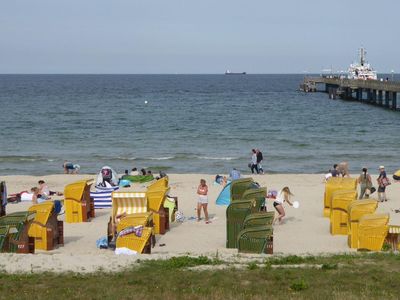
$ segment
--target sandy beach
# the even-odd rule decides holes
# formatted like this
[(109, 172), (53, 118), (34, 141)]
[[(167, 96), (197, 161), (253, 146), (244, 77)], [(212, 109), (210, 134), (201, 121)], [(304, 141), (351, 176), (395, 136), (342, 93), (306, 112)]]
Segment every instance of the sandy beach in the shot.
[[(96, 216), (91, 222), (74, 224), (64, 223), (65, 245), (52, 251), (36, 251), (35, 255), (11, 254), (1, 254), (0, 259), (0, 268), (7, 272), (71, 271), (76, 272), (92, 272), (98, 270), (115, 271), (135, 263), (137, 259), (148, 259), (189, 254), (215, 256), (230, 261), (246, 259), (247, 255), (238, 255), (237, 249), (225, 249), (226, 227), (225, 206), (216, 206), (215, 200), (222, 189), (221, 186), (213, 184), (214, 175), (200, 174), (169, 174), (171, 191), (169, 195), (178, 197), (179, 209), (187, 217), (184, 223), (173, 223), (169, 232), (162, 236), (157, 236), (157, 243), (151, 255), (117, 256), (110, 250), (101, 250), (96, 248), (96, 239), (106, 235), (107, 223), (110, 217), (110, 209), (96, 210)], [(270, 189), (278, 189), (288, 185), (295, 195), (293, 199), (300, 202), (300, 208), (285, 207), (287, 216), (284, 224), (274, 226), (274, 254), (322, 254), (351, 252), (347, 245), (347, 236), (332, 236), (329, 232), (329, 220), (322, 216), (324, 185), (322, 175), (308, 174), (278, 174), (276, 175), (254, 175), (254, 180)], [(2, 180), (6, 181), (9, 194), (27, 190), (36, 185), (39, 179), (44, 179), (52, 190), (63, 191), (65, 185), (80, 179), (93, 179), (96, 175), (83, 175), (18, 176), (3, 176)], [(209, 187), (209, 211), (212, 218), (212, 224), (187, 220), (196, 214), (196, 191), (200, 178), (206, 179)], [(388, 202), (379, 204), (378, 211), (390, 213), (390, 224), (400, 224), (400, 215), (391, 211), (400, 207), (400, 184), (394, 183), (387, 189)], [(26, 210), (31, 203), (7, 204), (7, 213)], [(133, 190), (145, 190), (146, 184), (133, 184)], [(268, 210), (273, 210), (271, 201), (268, 205)], [(58, 219), (63, 220), (65, 216), (61, 215)], [(375, 183), (376, 176), (372, 176)], [(55, 200), (63, 197), (54, 197)], [(377, 198), (375, 193), (372, 198)]]

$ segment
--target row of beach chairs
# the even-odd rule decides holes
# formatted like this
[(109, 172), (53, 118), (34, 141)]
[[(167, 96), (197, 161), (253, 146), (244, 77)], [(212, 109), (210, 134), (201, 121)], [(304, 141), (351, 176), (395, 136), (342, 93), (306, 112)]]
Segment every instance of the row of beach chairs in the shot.
[(252, 178), (242, 178), (231, 182), (231, 198), (230, 204), (227, 208), (226, 212), (227, 228), (227, 233), (226, 248), (237, 248), (239, 252), (250, 253), (262, 253), (273, 254), (273, 229), (272, 225), (274, 218), (274, 212), (267, 212), (262, 209), (265, 207), (265, 199), (267, 192), (266, 188), (261, 188), (254, 182)]
[(324, 204), (324, 208), (323, 213), (324, 217), (329, 217), (330, 221), (330, 233), (333, 235), (348, 235), (348, 247), (360, 250), (380, 251), (381, 250), (389, 232), (397, 230), (399, 226), (389, 226), (389, 214), (381, 214), (375, 213), (379, 203), (375, 200), (365, 199), (358, 200), (357, 185), (356, 179), (348, 178), (335, 177), (329, 179), (326, 183), (325, 187)]

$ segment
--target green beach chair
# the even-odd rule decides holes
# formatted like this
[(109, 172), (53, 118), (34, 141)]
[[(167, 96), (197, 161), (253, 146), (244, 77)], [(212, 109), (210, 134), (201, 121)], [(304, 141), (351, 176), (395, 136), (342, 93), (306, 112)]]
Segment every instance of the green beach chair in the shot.
[(261, 188), (254, 188), (246, 190), (243, 194), (241, 200), (246, 200), (255, 199), (256, 201), (257, 210), (259, 211), (265, 204), (265, 200), (267, 193), (267, 188), (265, 187)]
[(252, 227), (244, 229), (240, 231), (237, 238), (238, 250), (241, 253), (250, 253), (263, 254), (261, 253), (269, 254), (273, 254), (273, 230), (272, 226), (259, 226), (255, 227)]
[(9, 250), (9, 244), (10, 234), (18, 232), (17, 231), (15, 228), (8, 225), (3, 225), (1, 226), (0, 227), (0, 252), (8, 252)]
[(251, 214), (255, 210), (256, 206), (256, 200), (239, 200), (231, 203), (228, 207), (226, 211), (227, 227), (227, 233), (226, 248), (237, 248), (237, 237), (238, 233), (242, 230), (244, 221), (247, 216)]
[(7, 215), (0, 218), (0, 226), (8, 225), (10, 228), (14, 228), (16, 231), (9, 234), (9, 248), (7, 252), (20, 253), (34, 253), (34, 238), (29, 238), (28, 233), (29, 227), (31, 223), (35, 216), (35, 213), (26, 211), (23, 212), (18, 212)]
[(254, 213), (247, 216), (244, 221), (243, 226), (244, 229), (253, 227), (264, 226), (272, 226), (273, 220), (274, 220), (275, 212), (257, 212), (259, 213)]
[(239, 178), (241, 179), (234, 180), (231, 182), (230, 189), (231, 194), (230, 198), (231, 202), (238, 200), (241, 200), (243, 193), (247, 190), (253, 188), (257, 188), (257, 187), (252, 178)]

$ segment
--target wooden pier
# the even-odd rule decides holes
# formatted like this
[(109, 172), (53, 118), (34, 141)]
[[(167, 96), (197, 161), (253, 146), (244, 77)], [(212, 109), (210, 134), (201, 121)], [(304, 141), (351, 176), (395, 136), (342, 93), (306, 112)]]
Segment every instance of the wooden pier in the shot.
[(400, 82), (391, 81), (369, 80), (359, 80), (335, 77), (336, 76), (328, 76), (324, 77), (305, 77), (303, 84), (300, 85), (300, 89), (305, 92), (318, 92), (318, 85), (324, 84), (325, 88), (321, 91), (328, 93), (330, 99), (336, 99), (339, 97), (344, 100), (350, 100), (383, 107), (394, 110), (400, 110), (400, 101), (397, 101), (397, 94), (400, 93)]

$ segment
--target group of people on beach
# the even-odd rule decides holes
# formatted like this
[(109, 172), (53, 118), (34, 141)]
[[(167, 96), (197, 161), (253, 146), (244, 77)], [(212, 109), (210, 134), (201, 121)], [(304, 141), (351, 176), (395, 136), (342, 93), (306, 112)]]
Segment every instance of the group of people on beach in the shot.
[(256, 147), (256, 149), (252, 149), (251, 163), (248, 165), (251, 170), (252, 174), (256, 173), (257, 174), (264, 174), (264, 171), (262, 166), (263, 156), (263, 155), (259, 148), (258, 150)]
[[(376, 191), (376, 188), (373, 186), (372, 179), (368, 171), (367, 167), (363, 167), (357, 181), (360, 186), (360, 190), (359, 199), (368, 199), (370, 195)], [(386, 187), (391, 184), (391, 183), (386, 173), (385, 168), (382, 164), (379, 169), (379, 175), (377, 179), (378, 190), (378, 199), (381, 203), (387, 201), (386, 192)], [(346, 177), (350, 176), (347, 162), (341, 162), (343, 163), (333, 165), (333, 169), (325, 176), (326, 180), (332, 177), (340, 177), (338, 176)]]
[(137, 176), (141, 175), (144, 176), (148, 175), (152, 175), (152, 171), (151, 170), (147, 170), (143, 168), (140, 171), (140, 173), (136, 167), (133, 167), (130, 172), (127, 170), (125, 170), (124, 175)]

